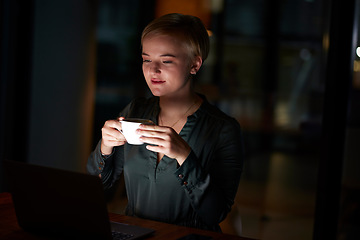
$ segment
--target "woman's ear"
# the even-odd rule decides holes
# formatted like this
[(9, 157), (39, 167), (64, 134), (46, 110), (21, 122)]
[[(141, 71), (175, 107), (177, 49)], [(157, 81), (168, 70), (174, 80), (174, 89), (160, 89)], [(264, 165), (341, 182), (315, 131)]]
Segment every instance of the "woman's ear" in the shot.
[(199, 70), (202, 65), (202, 58), (199, 56), (197, 56), (193, 59), (192, 64), (190, 71), (190, 74), (195, 75), (196, 75), (196, 74)]

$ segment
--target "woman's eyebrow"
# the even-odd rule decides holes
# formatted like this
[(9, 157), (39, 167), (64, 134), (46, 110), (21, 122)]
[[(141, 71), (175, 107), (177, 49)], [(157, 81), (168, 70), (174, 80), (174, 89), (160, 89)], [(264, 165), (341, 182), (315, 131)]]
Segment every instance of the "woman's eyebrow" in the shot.
[[(169, 54), (161, 54), (160, 57), (172, 57), (176, 58), (176, 56), (172, 54), (168, 53)], [(144, 52), (142, 52), (142, 55), (145, 56), (150, 56), (150, 55)]]
[(172, 54), (163, 54), (159, 56), (162, 57), (174, 57), (175, 59), (176, 56)]

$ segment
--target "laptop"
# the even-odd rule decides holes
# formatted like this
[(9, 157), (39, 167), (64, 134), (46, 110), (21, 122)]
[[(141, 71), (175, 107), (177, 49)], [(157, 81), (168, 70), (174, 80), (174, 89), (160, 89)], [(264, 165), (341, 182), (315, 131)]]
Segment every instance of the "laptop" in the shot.
[(4, 160), (4, 171), (12, 197), (19, 226), (25, 230), (37, 234), (57, 237), (63, 237), (66, 239), (116, 239), (113, 234), (129, 237), (119, 239), (135, 239), (153, 234), (154, 230), (137, 226), (114, 222), (110, 221), (105, 200), (103, 186), (99, 177), (87, 174), (13, 161), (8, 160)]

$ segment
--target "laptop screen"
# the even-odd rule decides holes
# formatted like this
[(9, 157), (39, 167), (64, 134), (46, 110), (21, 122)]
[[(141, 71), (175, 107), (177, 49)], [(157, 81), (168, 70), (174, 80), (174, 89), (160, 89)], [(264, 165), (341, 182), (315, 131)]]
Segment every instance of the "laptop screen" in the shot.
[(24, 163), (5, 160), (4, 163), (5, 171), (12, 196), (18, 223), (24, 230), (43, 235), (59, 236), (63, 236), (67, 239), (72, 239), (76, 238), (85, 239), (111, 239), (114, 233), (131, 236), (129, 239), (135, 239), (152, 234), (155, 230), (138, 226), (125, 224), (114, 222), (110, 223), (101, 179), (97, 176)]
[(111, 239), (111, 235), (110, 224), (101, 181), (98, 177), (90, 175), (23, 163), (12, 161), (4, 161), (5, 171), (8, 180), (10, 192), (12, 193), (15, 210), (19, 225), (25, 230), (40, 234), (52, 234), (68, 236), (73, 236), (80, 235), (84, 237), (89, 236), (99, 239)]

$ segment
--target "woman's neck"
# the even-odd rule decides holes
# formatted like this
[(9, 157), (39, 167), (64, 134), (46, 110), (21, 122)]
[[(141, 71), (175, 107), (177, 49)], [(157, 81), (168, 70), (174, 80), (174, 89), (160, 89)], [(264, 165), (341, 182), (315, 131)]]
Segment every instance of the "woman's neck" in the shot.
[(201, 101), (201, 99), (195, 92), (191, 92), (191, 93), (184, 95), (167, 97), (169, 96), (161, 96), (159, 102), (162, 116), (163, 115), (174, 115), (172, 116), (180, 115), (184, 114), (191, 106), (196, 105), (197, 102)]

